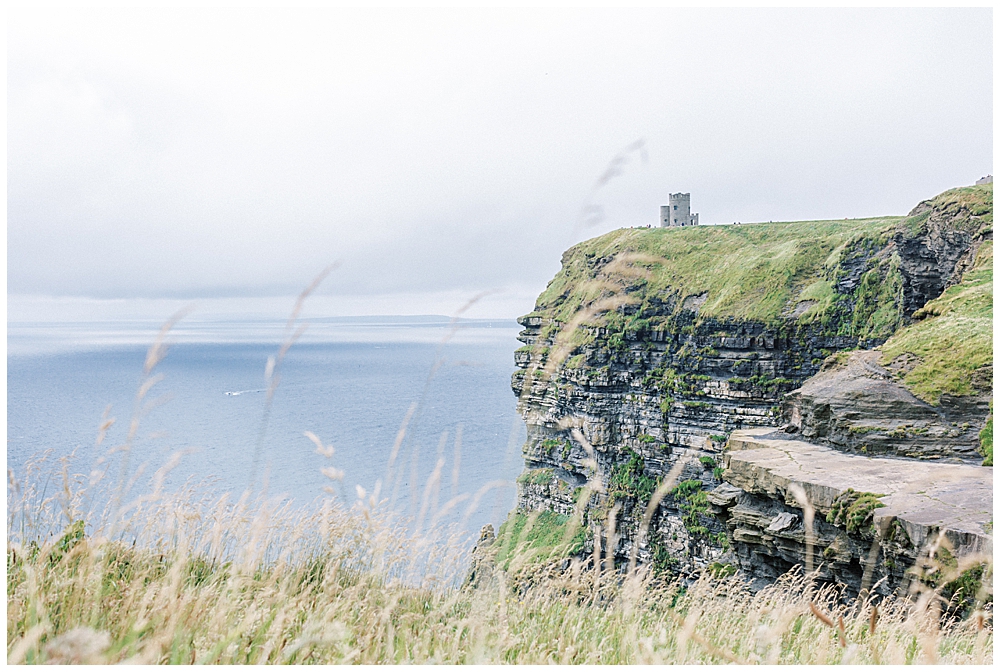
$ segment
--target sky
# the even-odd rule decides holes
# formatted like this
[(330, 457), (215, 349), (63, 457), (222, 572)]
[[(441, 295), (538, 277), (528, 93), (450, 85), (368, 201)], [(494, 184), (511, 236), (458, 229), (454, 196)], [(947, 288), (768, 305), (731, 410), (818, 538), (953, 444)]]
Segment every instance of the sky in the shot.
[(511, 317), (529, 312), (570, 245), (616, 228), (654, 224), (669, 192), (688, 192), (702, 223), (777, 221), (904, 214), (920, 201), (993, 172), (992, 9), (576, 10), (320, 10), (185, 9), (8, 11), (7, 280), (9, 320), (162, 315), (189, 301), (219, 315), (280, 315), (323, 268), (338, 264), (309, 300), (314, 315), (453, 314), (478, 296), (467, 317)]

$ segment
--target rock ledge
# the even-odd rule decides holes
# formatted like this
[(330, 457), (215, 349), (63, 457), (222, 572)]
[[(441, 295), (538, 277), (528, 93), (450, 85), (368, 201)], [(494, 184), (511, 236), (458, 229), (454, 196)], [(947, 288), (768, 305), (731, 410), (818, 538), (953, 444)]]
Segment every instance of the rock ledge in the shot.
[[(917, 564), (929, 545), (937, 542), (941, 533), (955, 558), (975, 554), (992, 554), (993, 479), (991, 467), (860, 456), (790, 438), (788, 434), (772, 427), (733, 431), (724, 458), (724, 480), (744, 492), (736, 499), (729, 490), (714, 498), (730, 528), (739, 565), (755, 578), (773, 578), (795, 564), (804, 564), (806, 542), (802, 508), (792, 491), (799, 485), (816, 511), (814, 527), (815, 557), (824, 574), (856, 591), (884, 576), (881, 591), (891, 590), (907, 582), (906, 569)], [(850, 489), (879, 494), (884, 507), (872, 510), (872, 525), (863, 531), (849, 532), (825, 520), (838, 496)], [(878, 565), (865, 572), (869, 559)]]

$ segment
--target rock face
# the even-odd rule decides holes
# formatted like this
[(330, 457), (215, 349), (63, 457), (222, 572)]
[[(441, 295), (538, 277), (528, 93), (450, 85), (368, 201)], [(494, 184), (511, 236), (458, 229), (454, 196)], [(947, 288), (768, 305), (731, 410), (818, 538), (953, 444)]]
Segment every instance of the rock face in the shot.
[(956, 398), (945, 395), (937, 407), (920, 400), (894, 379), (891, 372), (878, 364), (882, 354), (875, 350), (850, 352), (847, 357), (832, 357), (819, 373), (785, 397), (783, 409), (789, 423), (788, 430), (798, 431), (804, 439), (854, 453), (928, 459), (950, 459), (979, 464), (982, 458), (979, 452), (979, 432), (988, 417), (991, 394), (985, 391), (974, 396)]
[[(961, 202), (950, 203), (945, 207), (936, 207), (932, 199), (917, 205), (908, 215), (915, 220), (910, 227), (901, 227), (894, 233), (893, 241), (901, 260), (900, 268), (909, 289), (905, 298), (905, 310), (911, 315), (926, 303), (940, 295), (944, 289), (958, 281), (975, 259), (977, 248), (981, 241), (980, 220), (986, 211)], [(992, 201), (988, 214), (992, 220)]]
[[(645, 504), (625, 490), (616, 493), (610, 479), (618, 473), (620, 481), (663, 478), (680, 459), (687, 462), (676, 481), (697, 481), (704, 490), (720, 483), (717, 466), (729, 433), (739, 427), (775, 424), (779, 416), (782, 395), (815, 373), (824, 353), (856, 345), (856, 339), (825, 335), (807, 327), (789, 336), (759, 323), (707, 319), (695, 324), (696, 313), (682, 308), (676, 319), (681, 326), (675, 331), (652, 332), (628, 338), (612, 352), (598, 343), (582, 349), (586, 363), (578, 368), (563, 367), (549, 378), (540, 370), (515, 374), (512, 384), (529, 431), (523, 450), (526, 469), (537, 476), (519, 482), (518, 507), (524, 510), (550, 510), (568, 515), (575, 507), (574, 491), (599, 472), (605, 489), (593, 497), (593, 522), (608, 529), (607, 513), (617, 505), (616, 536), (610, 543), (621, 560), (629, 557)], [(685, 513), (683, 500), (668, 495), (655, 520), (651, 536), (657, 548), (641, 547), (638, 558), (649, 561), (656, 552), (678, 570), (692, 572), (718, 560), (728, 545), (724, 528), (706, 509)], [(542, 345), (540, 326), (529, 317), (520, 321), (526, 328), (518, 338), (531, 347)], [(596, 470), (588, 464), (589, 453), (566, 426), (569, 419), (593, 448)], [(643, 465), (631, 473), (621, 468), (635, 455)], [(530, 352), (518, 357), (518, 365), (531, 371)], [(547, 471), (553, 476), (549, 481), (540, 476)]]
[[(674, 229), (621, 230), (579, 245), (563, 255), (563, 268), (540, 297), (534, 312), (523, 317), (512, 387), (527, 428), (524, 474), (518, 479), (518, 510), (571, 514), (581, 508), (591, 534), (584, 553), (598, 549), (621, 564), (633, 557), (662, 569), (690, 576), (716, 562), (732, 562), (761, 581), (805, 560), (801, 513), (780, 488), (769, 488), (749, 477), (757, 470), (726, 451), (742, 429), (788, 424), (815, 445), (807, 459), (851, 459), (869, 463), (871, 454), (970, 461), (976, 452), (990, 394), (946, 400), (934, 407), (915, 397), (864, 351), (841, 360), (832, 357), (845, 350), (878, 347), (940, 291), (959, 279), (985, 237), (979, 206), (984, 191), (973, 194), (974, 205), (944, 212), (938, 201), (921, 205), (907, 218)], [(816, 526), (831, 564), (827, 576), (859, 589), (858, 552), (870, 553), (871, 542), (822, 519)], [(895, 536), (884, 541), (886, 587), (902, 577), (886, 563), (911, 561), (914, 552)]]
[[(812, 561), (822, 576), (845, 585), (856, 594), (864, 587), (886, 595), (907, 582), (906, 570), (918, 564), (926, 546), (943, 541), (955, 557), (992, 553), (992, 467), (881, 458), (866, 458), (787, 438), (785, 432), (766, 428), (733, 432), (725, 460), (727, 482), (718, 508), (731, 533), (739, 565), (749, 575), (763, 579), (776, 577), (808, 557), (805, 506), (800, 500), (803, 494), (814, 510)], [(859, 525), (829, 523), (828, 515), (848, 490), (878, 494), (879, 508), (871, 508)]]

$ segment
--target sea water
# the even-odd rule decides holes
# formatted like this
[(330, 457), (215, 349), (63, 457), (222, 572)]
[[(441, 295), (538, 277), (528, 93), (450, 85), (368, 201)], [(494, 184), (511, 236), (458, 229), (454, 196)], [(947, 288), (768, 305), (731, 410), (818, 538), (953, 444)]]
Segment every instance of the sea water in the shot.
[[(464, 526), (473, 535), (488, 521), (497, 527), (514, 504), (514, 480), (521, 469), (520, 449), (525, 433), (510, 386), (518, 325), (514, 321), (425, 318), (368, 318), (314, 321), (282, 358), (279, 345), (289, 336), (282, 322), (181, 324), (168, 334), (168, 351), (148, 377), (142, 372), (147, 351), (156, 334), (155, 324), (8, 324), (8, 467), (18, 478), (28, 460), (48, 450), (52, 458), (72, 455), (74, 470), (85, 475), (110, 450), (125, 443), (134, 417), (139, 423), (130, 458), (130, 476), (153, 473), (180, 452), (180, 461), (166, 479), (168, 489), (193, 480), (216, 493), (240, 493), (252, 486), (306, 509), (330, 494), (352, 505), (360, 487), (370, 494), (380, 481), (397, 512), (415, 514), (429, 479), (441, 460), (439, 501), (487, 489)], [(405, 419), (409, 418), (395, 462), (393, 487), (385, 487), (390, 457)], [(269, 403), (265, 374), (269, 357), (278, 360), (276, 385)], [(331, 458), (319, 454), (307, 431), (335, 449)], [(138, 388), (148, 380), (156, 380), (141, 402), (136, 400)], [(343, 471), (342, 480), (331, 480), (321, 470), (327, 466)], [(109, 417), (115, 420), (98, 445), (99, 427)], [(140, 493), (149, 479), (139, 478), (132, 494)]]

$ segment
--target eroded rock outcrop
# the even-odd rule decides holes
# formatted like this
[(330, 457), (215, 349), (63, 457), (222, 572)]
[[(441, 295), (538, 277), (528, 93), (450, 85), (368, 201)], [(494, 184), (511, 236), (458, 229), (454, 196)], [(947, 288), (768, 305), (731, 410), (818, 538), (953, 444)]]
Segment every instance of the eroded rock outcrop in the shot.
[(979, 433), (988, 416), (991, 390), (980, 389), (978, 394), (965, 397), (943, 396), (937, 407), (921, 400), (895, 379), (892, 372), (879, 364), (882, 354), (879, 350), (861, 350), (830, 358), (821, 371), (785, 397), (783, 409), (788, 420), (787, 431), (797, 431), (804, 439), (857, 454), (880, 455), (925, 459), (955, 459), (977, 464), (981, 462)]
[(988, 203), (984, 199), (964, 198), (965, 194), (956, 189), (957, 197), (945, 199), (940, 197), (921, 202), (908, 215), (907, 225), (898, 228), (893, 235), (893, 242), (900, 256), (900, 269), (905, 279), (908, 290), (904, 302), (905, 311), (911, 315), (929, 301), (939, 296), (947, 287), (957, 283), (974, 262), (979, 246), (986, 237), (992, 238), (992, 189)]
[[(604, 485), (587, 510), (591, 523), (609, 529), (608, 513), (614, 512), (615, 539), (603, 539), (621, 559), (629, 558), (647, 497), (637, 497), (631, 484), (664, 477), (681, 459), (687, 463), (675, 480), (708, 489), (720, 483), (719, 458), (730, 432), (741, 427), (776, 424), (783, 394), (808, 378), (818, 367), (825, 353), (856, 345), (856, 338), (829, 336), (807, 326), (788, 335), (758, 322), (705, 319), (696, 323), (696, 314), (683, 308), (673, 316), (679, 329), (627, 335), (615, 350), (606, 348), (607, 331), (598, 329), (595, 341), (579, 350), (580, 366), (563, 366), (551, 377), (533, 366), (528, 351), (517, 360), (527, 371), (516, 373), (512, 384), (529, 431), (523, 449), (526, 471), (518, 486), (518, 507), (523, 510), (550, 510), (567, 515), (573, 511), (581, 487), (597, 474)], [(650, 561), (658, 554), (664, 564), (679, 571), (694, 572), (718, 560), (728, 546), (724, 528), (705, 507), (693, 506), (683, 498), (669, 495), (653, 520), (652, 543), (638, 550), (639, 560)], [(519, 338), (531, 348), (545, 347), (540, 324), (530, 317), (521, 319), (526, 328)], [(580, 432), (594, 454), (572, 435), (574, 427)]]

